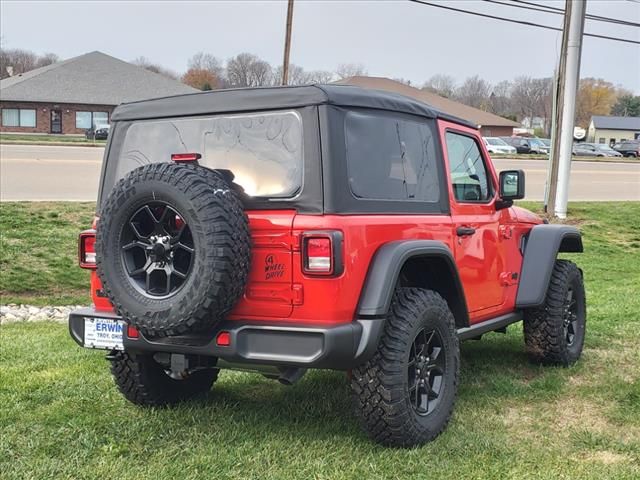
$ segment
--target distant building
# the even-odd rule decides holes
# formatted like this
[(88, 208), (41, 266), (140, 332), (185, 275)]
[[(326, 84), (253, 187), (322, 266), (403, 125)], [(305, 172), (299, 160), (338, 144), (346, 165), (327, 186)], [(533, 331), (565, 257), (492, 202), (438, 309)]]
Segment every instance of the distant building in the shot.
[(546, 130), (546, 126), (547, 120), (542, 117), (535, 116), (533, 117), (524, 117), (521, 122), (521, 125), (525, 128), (533, 130), (537, 129), (542, 130)]
[(470, 121), (479, 127), (483, 136), (512, 136), (514, 128), (520, 127), (519, 123), (438, 95), (432, 92), (415, 88), (391, 79), (380, 77), (355, 76), (341, 80), (335, 83), (356, 85), (362, 87), (393, 92), (407, 96), (423, 102), (445, 113)]
[(588, 129), (587, 140), (589, 142), (606, 144), (610, 145), (625, 140), (640, 139), (640, 117), (595, 116), (593, 115)]
[(180, 82), (96, 51), (4, 79), (0, 81), (0, 105), (1, 111), (0, 132), (38, 133), (43, 134), (81, 134), (94, 125), (108, 123), (113, 109), (121, 103), (159, 97), (197, 92), (199, 91)]

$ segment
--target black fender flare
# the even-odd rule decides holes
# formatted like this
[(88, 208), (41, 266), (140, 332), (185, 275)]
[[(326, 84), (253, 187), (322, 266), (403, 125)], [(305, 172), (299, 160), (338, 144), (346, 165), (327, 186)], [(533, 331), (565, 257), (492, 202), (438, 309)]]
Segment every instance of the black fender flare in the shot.
[(520, 279), (516, 299), (516, 308), (528, 308), (537, 307), (543, 304), (558, 252), (583, 253), (582, 239), (580, 231), (575, 227), (567, 225), (553, 224), (541, 224), (533, 227), (530, 231), (524, 245), (523, 260)]
[(452, 252), (446, 244), (440, 241), (432, 240), (403, 240), (386, 243), (379, 248), (372, 259), (360, 298), (358, 312), (358, 317), (377, 317), (386, 316), (389, 309), (396, 285), (402, 268), (409, 259), (417, 257), (438, 258), (447, 266), (455, 287), (455, 292), (457, 299), (456, 305), (450, 305), (456, 319), (456, 323), (462, 326), (468, 326), (468, 312), (464, 292)]
[(469, 317), (463, 288), (453, 256), (447, 245), (440, 241), (430, 240), (401, 240), (387, 243), (380, 247), (373, 257), (361, 292), (356, 321), (361, 326), (361, 334), (356, 349), (354, 364), (360, 364), (369, 359), (376, 351), (380, 337), (384, 328), (386, 318), (401, 271), (408, 260), (417, 257), (436, 259), (445, 265), (450, 275), (451, 292), (447, 301), (456, 321), (456, 328), (464, 328), (469, 326)]

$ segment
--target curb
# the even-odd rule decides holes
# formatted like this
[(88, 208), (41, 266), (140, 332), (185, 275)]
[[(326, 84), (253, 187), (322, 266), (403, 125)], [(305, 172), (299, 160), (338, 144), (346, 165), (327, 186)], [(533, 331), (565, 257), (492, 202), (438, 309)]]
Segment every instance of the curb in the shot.
[(93, 143), (71, 142), (36, 142), (14, 141), (6, 141), (4, 140), (0, 142), (0, 145), (13, 145), (36, 146), (58, 146), (81, 147), (90, 147), (103, 148), (106, 146), (106, 142), (104, 143)]

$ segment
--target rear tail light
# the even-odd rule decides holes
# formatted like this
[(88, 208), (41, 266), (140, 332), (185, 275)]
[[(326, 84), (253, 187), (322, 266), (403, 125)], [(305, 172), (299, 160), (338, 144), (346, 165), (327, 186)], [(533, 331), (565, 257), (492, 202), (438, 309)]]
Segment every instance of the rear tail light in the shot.
[(131, 339), (135, 339), (139, 338), (139, 331), (134, 326), (130, 325), (128, 325), (127, 328), (127, 337)]
[(81, 268), (92, 269), (96, 269), (96, 254), (95, 249), (96, 231), (92, 229), (81, 232), (79, 236), (79, 264)]
[(198, 153), (175, 153), (171, 155), (171, 159), (173, 162), (180, 163), (195, 162), (201, 158), (201, 155)]
[(343, 268), (342, 261), (342, 233), (337, 231), (333, 232), (304, 232), (302, 239), (303, 267), (304, 274), (312, 275), (336, 276), (342, 273)]
[(230, 333), (226, 331), (222, 331), (217, 335), (216, 340), (216, 345), (219, 346), (230, 346), (231, 342), (231, 338)]

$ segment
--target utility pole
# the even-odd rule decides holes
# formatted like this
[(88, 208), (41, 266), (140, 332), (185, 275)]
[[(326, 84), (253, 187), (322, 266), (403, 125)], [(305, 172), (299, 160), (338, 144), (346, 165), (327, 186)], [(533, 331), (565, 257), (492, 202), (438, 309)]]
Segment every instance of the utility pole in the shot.
[(561, 49), (559, 64), (554, 73), (553, 82), (552, 112), (551, 143), (547, 176), (547, 181), (545, 187), (545, 194), (544, 211), (548, 214), (553, 214), (555, 207), (555, 203), (557, 188), (557, 181), (559, 158), (559, 126), (562, 122), (562, 107), (561, 109), (563, 86), (560, 80), (565, 77), (566, 56), (571, 6), (570, 0), (565, 6), (565, 11)]
[(294, 0), (288, 0), (286, 27), (285, 42), (284, 51), (283, 70), (282, 85), (288, 85), (288, 80), (289, 62), (290, 52), (291, 34), (292, 28), (293, 8)]
[(558, 74), (558, 88), (555, 107), (556, 113), (556, 121), (555, 128), (552, 133), (553, 145), (549, 173), (548, 196), (548, 210), (559, 218), (566, 218), (570, 175), (576, 100), (579, 80), (580, 62), (586, 7), (586, 0), (565, 0), (565, 17), (560, 67)]

